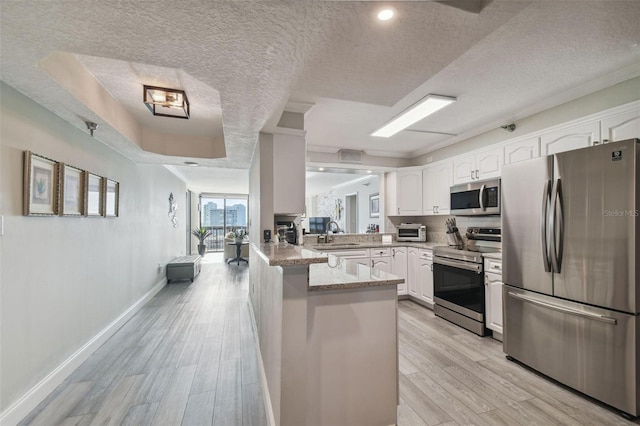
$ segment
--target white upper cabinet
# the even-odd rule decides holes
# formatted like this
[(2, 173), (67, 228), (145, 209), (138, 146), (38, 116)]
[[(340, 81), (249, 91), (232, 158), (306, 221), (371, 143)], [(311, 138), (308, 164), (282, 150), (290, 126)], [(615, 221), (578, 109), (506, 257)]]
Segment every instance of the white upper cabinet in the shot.
[(446, 160), (427, 166), (423, 171), (422, 193), (423, 207), (422, 215), (435, 215), (439, 214), (448, 215), (450, 212), (450, 187), (452, 183), (452, 161)]
[(397, 187), (396, 191), (397, 197), (397, 206), (396, 215), (422, 215), (422, 169), (416, 168), (415, 169), (405, 170), (401, 170), (397, 172)]
[(634, 138), (640, 138), (640, 107), (636, 107), (630, 111), (615, 115), (611, 117), (604, 118), (601, 122), (601, 142), (605, 143), (624, 140)]
[(506, 145), (504, 149), (504, 164), (510, 164), (535, 158), (540, 157), (540, 144), (539, 137), (535, 136), (513, 142)]
[(453, 184), (458, 184), (465, 183), (477, 180), (482, 180), (491, 178), (500, 177), (502, 166), (504, 162), (504, 152), (502, 146), (475, 152), (476, 153), (460, 156), (453, 158)]
[(558, 153), (591, 146), (600, 140), (600, 121), (596, 120), (546, 133), (541, 135), (541, 155), (550, 155)]

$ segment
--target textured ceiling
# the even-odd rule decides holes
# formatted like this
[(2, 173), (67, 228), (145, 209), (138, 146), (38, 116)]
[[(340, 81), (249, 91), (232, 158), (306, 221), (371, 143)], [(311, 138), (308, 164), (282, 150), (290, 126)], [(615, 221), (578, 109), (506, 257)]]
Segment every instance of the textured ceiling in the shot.
[[(338, 148), (363, 149), (369, 154), (408, 158), (441, 147), (606, 86), (640, 74), (640, 6), (638, 1), (501, 1), (464, 3), (487, 5), (478, 13), (452, 7), (452, 3), (423, 1), (393, 2), (399, 16), (390, 22), (378, 23), (373, 16), (384, 2), (332, 1), (211, 1), (207, 0), (134, 2), (88, 0), (60, 2), (30, 1), (2, 2), (0, 13), (0, 78), (85, 132), (84, 118), (101, 124), (94, 137), (136, 161), (177, 165), (193, 159), (147, 153), (48, 76), (38, 64), (54, 52), (73, 53), (104, 88), (141, 123), (177, 135), (214, 135), (223, 129), (227, 158), (198, 160), (201, 165), (239, 169), (247, 169), (260, 130), (271, 130), (288, 101), (316, 104), (304, 117), (309, 149), (334, 153)], [(193, 103), (193, 121), (151, 117), (141, 104), (143, 82), (173, 85), (186, 90)], [(411, 127), (389, 139), (372, 138), (369, 133), (429, 92), (458, 97), (458, 102)]]

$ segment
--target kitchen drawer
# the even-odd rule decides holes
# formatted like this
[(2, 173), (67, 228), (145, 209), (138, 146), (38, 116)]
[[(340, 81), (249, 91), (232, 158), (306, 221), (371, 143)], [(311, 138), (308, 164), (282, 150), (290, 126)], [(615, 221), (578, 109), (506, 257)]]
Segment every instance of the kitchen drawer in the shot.
[(432, 260), (433, 258), (433, 254), (432, 250), (420, 249), (419, 254), (419, 258), (421, 259), (428, 260)]
[(484, 270), (485, 272), (489, 272), (497, 274), (501, 274), (502, 272), (502, 265), (501, 260), (486, 258), (484, 260)]
[(331, 250), (325, 250), (324, 252), (332, 255), (344, 258), (361, 258), (370, 256), (368, 247), (363, 249), (353, 249)]
[(381, 257), (387, 257), (391, 255), (390, 248), (374, 248), (370, 249), (370, 255), (372, 258)]

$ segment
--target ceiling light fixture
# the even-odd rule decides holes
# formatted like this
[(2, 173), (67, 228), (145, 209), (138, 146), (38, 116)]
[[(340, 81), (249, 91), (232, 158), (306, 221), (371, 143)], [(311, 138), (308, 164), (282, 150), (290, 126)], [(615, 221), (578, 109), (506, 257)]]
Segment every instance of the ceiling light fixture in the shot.
[(190, 115), (190, 107), (188, 99), (185, 92), (181, 90), (144, 85), (143, 96), (143, 101), (152, 114), (156, 116), (172, 117), (176, 118), (189, 119)]
[(456, 98), (430, 94), (394, 118), (382, 127), (371, 134), (371, 136), (382, 137), (389, 137), (419, 121), (452, 103), (456, 101)]
[(377, 15), (378, 20), (383, 21), (387, 21), (391, 19), (395, 16), (395, 9), (391, 7), (387, 7), (379, 11)]
[(319, 167), (318, 169), (319, 171), (323, 171), (326, 170), (322, 167)]

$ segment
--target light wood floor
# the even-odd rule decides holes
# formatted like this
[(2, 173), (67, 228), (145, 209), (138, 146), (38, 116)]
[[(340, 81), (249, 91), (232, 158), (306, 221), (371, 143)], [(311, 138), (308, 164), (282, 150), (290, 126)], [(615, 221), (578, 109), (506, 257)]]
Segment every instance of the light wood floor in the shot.
[(80, 367), (40, 405), (22, 421), (22, 425), (169, 425), (266, 425), (266, 418), (260, 385), (258, 364), (248, 305), (248, 266), (224, 265), (221, 254), (206, 254), (200, 275), (193, 284), (188, 280), (175, 281), (167, 286)]
[[(248, 307), (248, 267), (222, 264), (221, 256), (207, 253), (201, 274), (194, 283), (182, 281), (168, 285), (25, 419), (20, 425), (71, 425), (112, 424), (135, 425), (266, 425), (266, 419), (259, 382), (258, 367)], [(400, 403), (397, 423), (402, 426), (441, 425), (632, 425), (615, 413), (505, 359), (500, 343), (490, 338), (480, 338), (434, 315), (431, 311), (406, 300), (399, 303), (400, 377)]]
[(501, 343), (491, 338), (481, 338), (436, 316), (429, 310), (409, 301), (401, 301), (399, 305), (400, 377), (400, 392), (401, 402), (398, 413), (398, 424), (403, 426), (440, 425), (546, 425), (634, 425), (616, 413), (547, 379), (516, 363), (506, 360)]

